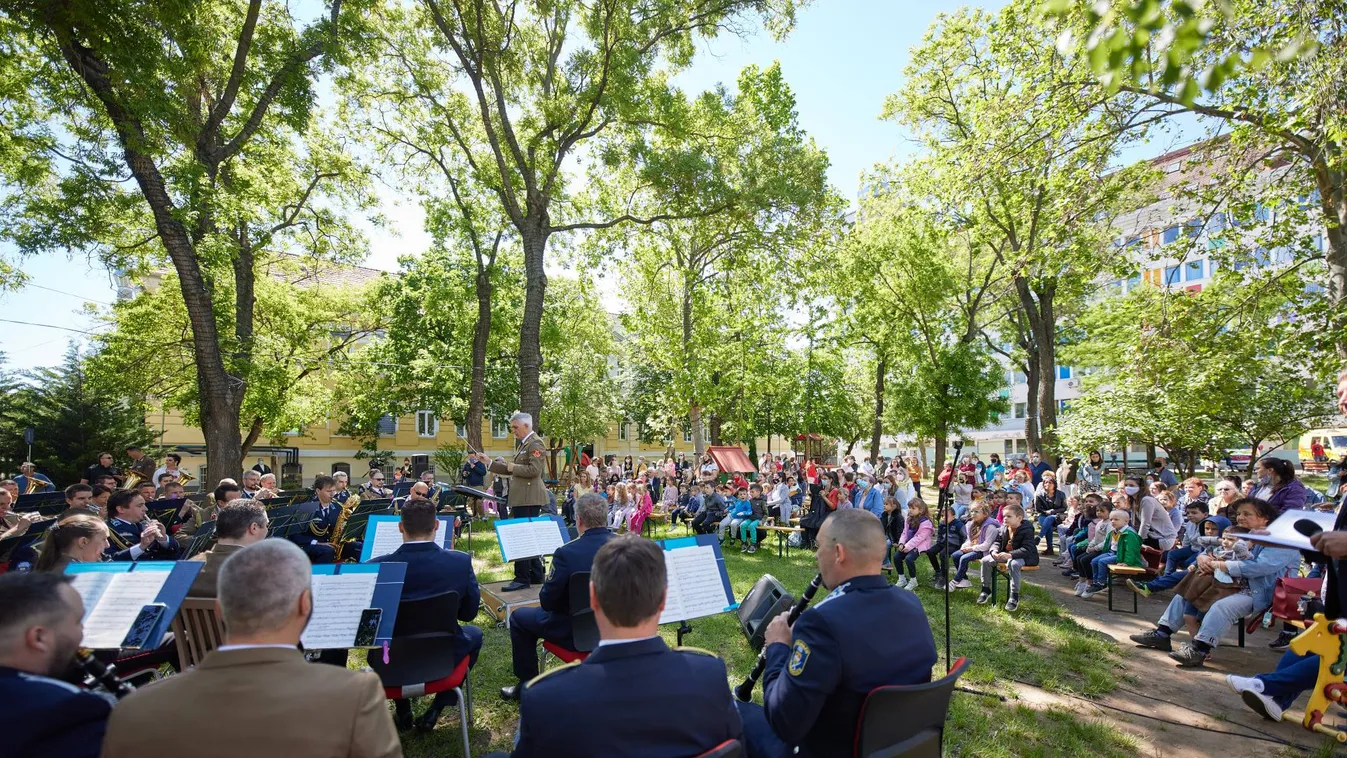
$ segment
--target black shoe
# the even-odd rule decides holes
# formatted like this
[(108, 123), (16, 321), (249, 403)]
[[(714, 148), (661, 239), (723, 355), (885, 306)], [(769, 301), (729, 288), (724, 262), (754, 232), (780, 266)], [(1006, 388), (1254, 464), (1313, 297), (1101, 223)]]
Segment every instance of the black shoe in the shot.
[(1144, 633), (1131, 635), (1128, 638), (1140, 646), (1169, 652), (1172, 648), (1171, 638), (1154, 629)]
[(1208, 657), (1208, 653), (1201, 651), (1191, 644), (1184, 644), (1177, 650), (1169, 653), (1169, 657), (1177, 662), (1184, 667), (1202, 667)]
[(986, 604), (991, 597), (991, 591), (987, 588), (984, 587), (978, 597), (976, 601), (977, 604), (982, 605)]
[(1017, 610), (1019, 602), (1018, 595), (1012, 594), (1005, 606), (1005, 610), (1009, 612), (1013, 612)]
[(1283, 630), (1273, 642), (1269, 643), (1269, 649), (1280, 652), (1288, 649), (1291, 641), (1297, 635), (1294, 633)]
[(518, 701), (520, 697), (521, 685), (517, 684), (506, 686), (501, 688), (500, 693), (502, 699), (509, 701)]
[(521, 582), (516, 580), (517, 581), (513, 581), (501, 588), (501, 591), (506, 592), (511, 592), (529, 588), (530, 584), (525, 582)]
[(416, 720), (415, 725), (416, 731), (426, 732), (433, 731), (442, 711), (442, 707), (437, 705), (433, 705)]
[(414, 720), (410, 701), (406, 699), (394, 700), (395, 707), (394, 722), (398, 731), (406, 731), (412, 729), (414, 724)]

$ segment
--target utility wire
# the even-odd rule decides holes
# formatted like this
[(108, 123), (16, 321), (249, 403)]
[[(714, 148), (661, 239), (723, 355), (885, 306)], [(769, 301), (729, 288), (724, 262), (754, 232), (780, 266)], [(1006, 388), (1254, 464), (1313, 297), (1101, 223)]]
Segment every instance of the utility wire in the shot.
[(22, 286), (45, 290), (51, 292), (77, 298), (88, 302), (92, 302), (104, 305), (113, 305), (111, 303), (93, 298), (83, 296), (73, 293), (37, 284), (27, 283)]
[(94, 336), (99, 336), (97, 333), (89, 331), (56, 325), (0, 318), (0, 322), (7, 323), (45, 328), (56, 329), (73, 332)]

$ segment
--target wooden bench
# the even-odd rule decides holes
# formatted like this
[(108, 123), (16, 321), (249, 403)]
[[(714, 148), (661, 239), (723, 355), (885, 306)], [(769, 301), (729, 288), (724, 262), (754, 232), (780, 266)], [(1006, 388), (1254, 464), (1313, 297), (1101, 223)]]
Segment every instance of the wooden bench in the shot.
[[(1009, 592), (1009, 571), (1007, 562), (998, 561), (996, 564), (996, 570), (993, 575), (992, 580), (990, 604), (994, 606), (997, 602), (997, 594), (998, 576), (1005, 576), (1007, 580), (1008, 590)], [(1020, 568), (1022, 572), (1030, 572), (1039, 570), (1041, 566), (1037, 565), (1031, 566), (1027, 565)]]
[(668, 521), (669, 515), (664, 512), (654, 511), (647, 516), (643, 522), (642, 531), (644, 536), (648, 534), (653, 535), (655, 528), (655, 522), (661, 522)]
[(804, 532), (803, 528), (796, 526), (780, 526), (773, 524), (768, 525), (761, 525), (757, 528), (766, 532), (772, 532), (776, 533), (778, 544), (778, 554), (779, 558), (789, 554), (789, 544), (788, 539), (790, 534)]
[[(1142, 567), (1135, 567), (1116, 563), (1107, 565), (1109, 575), (1107, 584), (1108, 602), (1108, 608), (1111, 612), (1115, 612), (1114, 603), (1113, 576), (1136, 577), (1144, 577), (1153, 576), (1154, 572), (1148, 568)], [(1135, 614), (1139, 612), (1138, 607), (1138, 597), (1136, 592), (1132, 589), (1133, 603), (1133, 608), (1131, 612)], [(1125, 609), (1116, 609), (1120, 612)]]

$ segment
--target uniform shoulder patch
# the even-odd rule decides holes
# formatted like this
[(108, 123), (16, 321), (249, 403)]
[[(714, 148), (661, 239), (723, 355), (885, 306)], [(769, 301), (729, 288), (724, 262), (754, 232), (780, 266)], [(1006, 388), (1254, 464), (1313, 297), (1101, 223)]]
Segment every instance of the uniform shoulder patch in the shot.
[(532, 455), (535, 457), (543, 457), (543, 451), (539, 449), (532, 450)]
[(791, 656), (788, 663), (787, 670), (791, 676), (798, 676), (803, 672), (811, 651), (807, 643), (802, 640), (797, 640), (793, 643)]
[(561, 672), (572, 670), (580, 665), (581, 661), (576, 661), (546, 670), (524, 684), (525, 689), (535, 686), (543, 680), (556, 675)]
[(688, 646), (677, 646), (671, 649), (678, 652), (692, 653), (719, 659), (718, 655), (710, 651), (700, 648)]

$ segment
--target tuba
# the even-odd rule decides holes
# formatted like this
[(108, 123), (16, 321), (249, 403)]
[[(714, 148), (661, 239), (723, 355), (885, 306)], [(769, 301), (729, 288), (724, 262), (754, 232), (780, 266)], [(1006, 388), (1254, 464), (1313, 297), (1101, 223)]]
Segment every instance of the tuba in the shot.
[(195, 477), (186, 471), (181, 469), (179, 469), (177, 473), (177, 482), (186, 487), (190, 482), (195, 481)]
[(36, 472), (31, 475), (27, 475), (27, 486), (24, 494), (33, 494), (37, 492), (48, 485), (49, 483), (43, 480), (36, 478)]
[(122, 485), (122, 489), (134, 490), (145, 478), (139, 471), (132, 471), (125, 479)]

